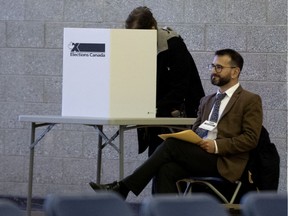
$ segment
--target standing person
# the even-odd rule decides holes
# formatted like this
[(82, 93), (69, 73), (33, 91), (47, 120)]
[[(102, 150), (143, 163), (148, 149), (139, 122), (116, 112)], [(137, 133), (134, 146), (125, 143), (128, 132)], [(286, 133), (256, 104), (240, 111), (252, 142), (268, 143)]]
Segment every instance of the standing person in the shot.
[[(157, 190), (156, 193), (177, 193), (176, 181), (191, 176), (220, 176), (231, 182), (238, 180), (242, 175), (249, 159), (249, 152), (257, 146), (261, 130), (263, 118), (262, 102), (260, 96), (243, 89), (238, 80), (244, 63), (242, 56), (234, 50), (230, 49), (223, 49), (215, 52), (213, 63), (208, 67), (211, 72), (211, 83), (219, 87), (218, 91), (201, 99), (198, 111), (198, 115), (192, 130), (203, 136), (203, 140), (197, 144), (176, 139), (170, 138), (166, 139), (147, 160), (130, 175), (120, 181), (102, 185), (93, 183), (90, 184), (94, 190), (111, 190), (119, 193), (125, 198), (131, 190), (135, 195), (139, 195), (145, 187), (154, 176)], [(217, 100), (223, 95), (222, 100)], [(217, 110), (219, 115), (214, 115)]]
[[(170, 28), (158, 28), (157, 22), (149, 8), (144, 6), (134, 8), (128, 16), (125, 23), (125, 29), (153, 29), (157, 30), (157, 73), (156, 106), (157, 110), (156, 117), (196, 117), (200, 99), (204, 96), (204, 92), (197, 68), (194, 61), (183, 40), (177, 33)], [(162, 141), (157, 135), (161, 133), (168, 133), (169, 131), (165, 128), (142, 128), (137, 130), (138, 134), (139, 153), (144, 152), (148, 146), (148, 155), (150, 156), (161, 143)]]

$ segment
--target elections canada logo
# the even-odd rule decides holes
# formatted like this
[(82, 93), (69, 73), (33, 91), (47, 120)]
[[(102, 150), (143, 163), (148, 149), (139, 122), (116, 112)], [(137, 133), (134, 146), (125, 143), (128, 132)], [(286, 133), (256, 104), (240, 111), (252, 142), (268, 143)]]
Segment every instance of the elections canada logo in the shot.
[(75, 57), (105, 57), (105, 44), (97, 43), (77, 43), (71, 42), (68, 44), (68, 48), (72, 51), (70, 51), (70, 56)]

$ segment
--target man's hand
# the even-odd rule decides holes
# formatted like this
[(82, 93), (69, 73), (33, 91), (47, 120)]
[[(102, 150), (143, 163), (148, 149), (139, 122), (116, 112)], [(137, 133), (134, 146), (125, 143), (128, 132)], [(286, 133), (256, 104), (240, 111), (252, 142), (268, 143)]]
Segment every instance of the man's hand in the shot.
[(209, 153), (215, 153), (215, 146), (214, 141), (209, 139), (204, 139), (206, 140), (202, 140), (198, 145), (203, 149)]

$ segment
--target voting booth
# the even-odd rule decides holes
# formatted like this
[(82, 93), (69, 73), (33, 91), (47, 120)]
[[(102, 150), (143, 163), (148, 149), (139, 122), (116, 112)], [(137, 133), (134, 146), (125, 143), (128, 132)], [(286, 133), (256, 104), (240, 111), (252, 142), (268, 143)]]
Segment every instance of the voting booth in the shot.
[(63, 77), (62, 100), (62, 116), (66, 116), (123, 118), (154, 118), (156, 113), (156, 72), (157, 50), (157, 30), (113, 29), (71, 28), (64, 28), (63, 55)]

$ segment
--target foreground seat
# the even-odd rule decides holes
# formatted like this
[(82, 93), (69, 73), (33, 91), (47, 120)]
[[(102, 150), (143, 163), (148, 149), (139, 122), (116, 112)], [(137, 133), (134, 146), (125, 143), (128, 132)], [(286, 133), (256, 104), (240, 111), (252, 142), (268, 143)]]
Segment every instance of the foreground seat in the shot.
[(10, 201), (6, 200), (0, 200), (0, 215), (7, 216), (22, 216), (23, 214), (21, 210), (20, 210), (18, 206)]
[[(207, 187), (225, 204), (234, 204), (236, 198), (242, 185), (242, 183), (240, 180), (235, 182), (234, 184), (229, 182), (226, 180), (222, 178), (214, 177), (190, 177), (192, 178), (188, 178), (182, 179), (176, 182), (177, 189), (179, 194), (188, 195), (188, 194), (193, 192), (193, 185), (203, 185)], [(222, 187), (225, 183), (224, 187), (230, 186), (230, 188), (234, 188), (231, 198), (228, 197), (228, 196), (221, 192), (221, 190), (216, 186), (218, 185), (222, 185)], [(185, 187), (183, 194), (182, 191), (182, 186), (180, 186), (184, 183), (186, 184), (186, 189)]]
[(228, 216), (228, 213), (225, 207), (218, 202), (215, 198), (209, 195), (205, 194), (198, 194), (194, 196), (186, 196), (164, 195), (160, 195), (149, 198), (143, 201), (140, 208), (140, 216)]
[(287, 216), (287, 194), (282, 194), (274, 192), (262, 192), (258, 193), (252, 192), (250, 192), (243, 196), (241, 200), (242, 210), (242, 215), (245, 216)]
[(132, 211), (129, 207), (127, 203), (117, 194), (110, 192), (101, 192), (93, 194), (85, 194), (63, 195), (48, 195), (44, 202), (44, 210), (46, 216), (97, 216), (95, 215), (104, 216), (133, 216)]

